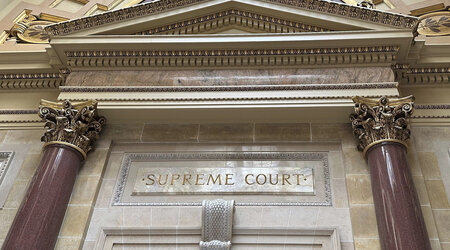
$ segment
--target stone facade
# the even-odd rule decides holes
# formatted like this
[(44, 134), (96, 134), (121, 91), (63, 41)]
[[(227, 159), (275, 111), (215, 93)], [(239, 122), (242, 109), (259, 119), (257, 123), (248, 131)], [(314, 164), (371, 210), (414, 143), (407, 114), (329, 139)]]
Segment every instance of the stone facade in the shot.
[[(224, 147), (222, 143), (238, 149), (240, 144), (258, 145), (262, 143), (267, 146), (281, 144), (301, 144), (303, 148), (320, 151), (331, 143), (336, 145), (331, 150), (329, 159), (332, 177), (333, 195), (333, 206), (318, 209), (313, 207), (266, 207), (236, 207), (235, 227), (253, 227), (257, 226), (286, 228), (299, 225), (311, 225), (331, 227), (333, 222), (339, 230), (343, 249), (379, 249), (378, 236), (368, 170), (361, 153), (357, 151), (351, 129), (349, 124), (307, 124), (260, 124), (213, 124), (222, 131), (234, 131), (235, 137), (224, 141), (217, 139), (217, 132), (203, 131), (202, 125), (194, 124), (164, 126), (159, 124), (113, 125), (106, 125), (104, 133), (78, 175), (57, 244), (56, 249), (75, 249), (83, 246), (83, 249), (92, 249), (95, 245), (100, 227), (137, 227), (141, 226), (188, 227), (200, 227), (201, 219), (201, 207), (111, 207), (112, 192), (115, 184), (123, 153), (132, 149), (129, 145), (147, 144), (160, 145), (161, 150), (173, 150), (180, 147), (186, 149), (199, 143), (213, 143), (215, 151)], [(449, 185), (444, 177), (449, 174), (447, 166), (448, 156), (448, 140), (446, 127), (436, 128), (418, 127), (412, 126), (413, 137), (408, 146), (409, 162), (433, 249), (447, 249), (448, 243), (447, 235), (449, 227), (446, 223), (449, 217), (448, 191)], [(16, 144), (29, 146), (30, 150), (26, 157), (1, 213), (4, 223), (2, 229), (3, 239), (22, 199), (39, 157), (40, 149), (39, 135), (42, 131), (9, 130), (1, 132), (3, 145)], [(261, 139), (257, 140), (257, 129), (241, 130), (246, 126), (253, 128), (264, 127), (259, 133)], [(191, 126), (198, 128), (195, 133), (182, 128)], [(201, 141), (197, 137), (200, 133), (210, 137)], [(149, 132), (159, 137), (148, 137)], [(294, 130), (296, 139), (290, 136)], [(186, 138), (195, 138), (186, 142)]]
[[(6, 250), (21, 248), (25, 238), (31, 248), (54, 249), (214, 249), (270, 249), (393, 250), (384, 232), (391, 229), (379, 221), (393, 219), (380, 213), (380, 205), (388, 204), (376, 194), (391, 188), (385, 185), (378, 189), (380, 176), (395, 183), (397, 170), (410, 171), (413, 185), (401, 185), (399, 190), (410, 195), (404, 213), (417, 211), (420, 225), (406, 230), (421, 231), (426, 244), (421, 250), (450, 250), (450, 104), (448, 100), (450, 57), (446, 25), (447, 7), (422, 3), (407, 5), (402, 1), (345, 1), (224, 0), (142, 1), (83, 1), (44, 1), (18, 14), (21, 4), (3, 18), (0, 10), (0, 26), (7, 20), (12, 24), (0, 37), (0, 244)], [(184, 182), (192, 179), (202, 171), (220, 172), (224, 178), (239, 172), (243, 187), (186, 188)], [(28, 224), (17, 223), (31, 213), (29, 207), (37, 193), (52, 202), (36, 202), (43, 212)], [(276, 185), (262, 173), (263, 182), (277, 187), (257, 188), (259, 174), (250, 171), (267, 171), (278, 176)], [(402, 242), (414, 243), (412, 247), (396, 246), (400, 250), (418, 250), (415, 237), (401, 236)], [(152, 189), (156, 173), (167, 174), (165, 186)], [(394, 13), (372, 9), (373, 5), (398, 11)], [(43, 172), (60, 174), (61, 178), (43, 177)], [(24, 227), (41, 232), (27, 237)], [(297, 178), (296, 188), (290, 187), (291, 174)], [(374, 163), (373, 148), (378, 148), (378, 162)], [(388, 175), (374, 174), (374, 170), (388, 170)], [(47, 216), (52, 207), (58, 207), (60, 211)], [(175, 189), (169, 182), (173, 182), (184, 180)], [(400, 160), (407, 147), (407, 160)], [(58, 183), (61, 189), (51, 189)], [(44, 190), (38, 183), (46, 183)]]

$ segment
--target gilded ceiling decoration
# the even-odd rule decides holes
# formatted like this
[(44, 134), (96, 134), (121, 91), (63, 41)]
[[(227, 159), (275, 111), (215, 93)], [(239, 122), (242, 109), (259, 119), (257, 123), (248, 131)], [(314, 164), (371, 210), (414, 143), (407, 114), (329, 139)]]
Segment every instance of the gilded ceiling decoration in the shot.
[(420, 17), (420, 21), (417, 32), (422, 35), (433, 36), (439, 36), (450, 35), (450, 11), (439, 11), (441, 12), (436, 12), (424, 15)]

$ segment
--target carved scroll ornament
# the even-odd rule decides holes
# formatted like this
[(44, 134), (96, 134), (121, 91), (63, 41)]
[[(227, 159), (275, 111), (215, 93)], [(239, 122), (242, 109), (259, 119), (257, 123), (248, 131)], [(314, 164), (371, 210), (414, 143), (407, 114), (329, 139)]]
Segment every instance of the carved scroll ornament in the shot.
[(57, 103), (41, 100), (41, 104), (39, 107), (39, 116), (46, 122), (45, 126), (47, 130), (40, 140), (47, 144), (63, 144), (76, 149), (86, 158), (86, 154), (92, 149), (92, 144), (98, 137), (98, 135), (106, 121), (105, 117), (99, 117), (97, 113), (97, 101), (89, 101), (76, 103), (72, 103), (67, 100), (61, 103)]
[(414, 106), (414, 97), (410, 96), (403, 98), (391, 100), (384, 96), (379, 99), (371, 99), (360, 97), (354, 97), (353, 100), (355, 103), (355, 113), (350, 116), (351, 121), (354, 134), (359, 141), (358, 149), (365, 152), (372, 146), (380, 142), (387, 141), (392, 141), (404, 144), (406, 140), (410, 138), (410, 131), (408, 128), (408, 119), (413, 112)]

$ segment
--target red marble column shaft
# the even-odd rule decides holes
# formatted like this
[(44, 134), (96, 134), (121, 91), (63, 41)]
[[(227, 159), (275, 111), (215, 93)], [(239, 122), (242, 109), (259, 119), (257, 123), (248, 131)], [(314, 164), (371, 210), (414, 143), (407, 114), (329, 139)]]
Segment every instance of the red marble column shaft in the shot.
[(405, 146), (399, 143), (388, 142), (384, 142), (373, 146), (367, 151), (367, 159), (371, 174), (373, 196), (375, 205), (375, 209), (381, 246), (382, 250), (431, 250), (430, 243), (417, 194), (412, 179), (411, 173), (408, 165)]
[(20, 249), (35, 250), (49, 250), (54, 248), (71, 194), (75, 180), (83, 159), (82, 155), (76, 150), (70, 147), (58, 144), (53, 144), (45, 147), (42, 158), (38, 166), (35, 174), (29, 186), (28, 191), (18, 211), (3, 245), (3, 250), (16, 250)]

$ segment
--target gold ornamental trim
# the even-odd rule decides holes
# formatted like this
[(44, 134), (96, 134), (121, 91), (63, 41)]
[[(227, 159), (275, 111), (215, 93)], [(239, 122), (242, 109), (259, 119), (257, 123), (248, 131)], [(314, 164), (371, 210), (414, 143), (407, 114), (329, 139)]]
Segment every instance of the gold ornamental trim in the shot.
[(61, 103), (42, 100), (39, 109), (38, 114), (45, 123), (46, 131), (40, 140), (46, 143), (44, 146), (54, 144), (59, 144), (68, 146), (73, 148), (81, 153), (85, 159), (88, 152), (93, 149), (93, 144), (98, 137), (106, 120), (104, 117), (98, 116), (97, 111), (97, 101), (91, 100), (73, 103), (67, 100)]
[(363, 151), (363, 157), (366, 158), (367, 151), (372, 148), (372, 147), (381, 143), (388, 142), (392, 142), (401, 144), (407, 148), (408, 148), (407, 144), (404, 142), (400, 140), (394, 139), (384, 139), (380, 140), (373, 142), (365, 147)]
[(402, 98), (389, 98), (385, 96), (377, 99), (373, 99), (357, 96), (352, 98), (355, 103), (355, 113), (350, 115), (353, 132), (359, 142), (358, 147), (359, 150), (363, 151), (364, 158), (366, 156), (366, 152), (375, 145), (384, 142), (396, 142), (406, 146), (406, 142), (410, 137), (410, 131), (408, 127), (409, 120), (414, 110), (414, 96), (409, 96)]
[[(89, 106), (94, 106), (96, 109), (97, 103), (97, 101), (95, 100), (87, 100), (89, 101), (71, 102), (70, 101), (71, 106), (79, 111), (83, 109), (84, 107)], [(41, 106), (44, 106), (49, 107), (55, 109), (63, 109), (65, 106), (64, 102), (54, 102), (42, 99), (41, 100)]]
[[(352, 99), (354, 103), (364, 103), (368, 105), (375, 106), (379, 105), (380, 103), (380, 99), (365, 98), (365, 97), (358, 96), (354, 96)], [(389, 105), (391, 106), (395, 106), (410, 102), (414, 102), (414, 96), (406, 96), (408, 97), (398, 98), (389, 98)]]
[(52, 141), (45, 143), (43, 146), (44, 149), (46, 146), (58, 144), (59, 145), (64, 145), (72, 148), (79, 152), (83, 157), (84, 161), (85, 160), (87, 159), (87, 155), (86, 152), (79, 147), (73, 144), (67, 142), (57, 141)]

